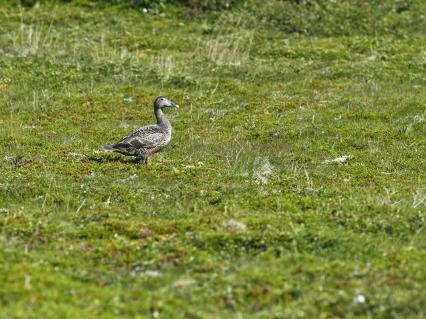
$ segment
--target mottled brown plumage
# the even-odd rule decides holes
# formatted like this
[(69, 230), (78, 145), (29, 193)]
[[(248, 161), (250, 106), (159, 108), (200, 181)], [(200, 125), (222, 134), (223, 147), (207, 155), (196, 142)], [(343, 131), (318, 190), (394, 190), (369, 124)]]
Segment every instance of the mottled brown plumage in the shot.
[(154, 125), (143, 126), (114, 144), (110, 145), (104, 145), (104, 150), (107, 151), (117, 152), (129, 156), (134, 156), (137, 160), (141, 160), (147, 163), (150, 156), (155, 153), (163, 149), (171, 141), (172, 128), (170, 123), (162, 109), (166, 107), (176, 108), (180, 107), (178, 105), (161, 96), (156, 98), (154, 105), (154, 113), (158, 123)]

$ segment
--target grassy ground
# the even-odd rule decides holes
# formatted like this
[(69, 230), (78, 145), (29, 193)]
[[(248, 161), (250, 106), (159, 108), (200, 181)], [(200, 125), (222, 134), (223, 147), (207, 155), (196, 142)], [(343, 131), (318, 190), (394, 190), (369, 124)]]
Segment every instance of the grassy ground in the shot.
[[(361, 31), (350, 35), (291, 34), (280, 30), (278, 26), (256, 23), (242, 12), (228, 11), (194, 18), (186, 10), (167, 8), (147, 12), (109, 7), (97, 10), (75, 5), (39, 5), (25, 9), (3, 3), (0, 9), (0, 318), (331, 318), (425, 318), (426, 292), (426, 239), (425, 228), (426, 198), (426, 50), (426, 34), (408, 28), (376, 35)], [(174, 127), (173, 141), (165, 151), (153, 157), (149, 166), (127, 162), (122, 156), (102, 153), (100, 145), (114, 141), (140, 125), (153, 122), (152, 100), (163, 94), (182, 106), (167, 113)]]

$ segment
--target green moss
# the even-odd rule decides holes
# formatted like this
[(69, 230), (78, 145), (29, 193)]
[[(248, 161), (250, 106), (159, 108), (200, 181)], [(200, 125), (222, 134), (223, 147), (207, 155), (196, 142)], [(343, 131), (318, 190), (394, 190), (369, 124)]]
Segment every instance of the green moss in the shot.
[[(424, 318), (425, 280), (426, 147), (424, 36), (422, 31), (421, 1), (372, 3), (309, 1), (272, 1), (261, 7), (254, 2), (243, 4), (232, 1), (229, 9), (220, 1), (192, 3), (153, 5), (146, 14), (121, 2), (114, 6), (86, 1), (69, 4), (44, 2), (25, 9), (3, 2), (0, 8), (0, 262), (0, 318), (140, 318), (153, 317), (168, 318), (241, 317), (256, 318), (356, 317), (367, 318)], [(183, 107), (168, 114), (174, 129), (173, 141), (165, 151), (154, 156), (149, 166), (129, 162), (119, 155), (102, 153), (101, 145), (111, 142), (138, 126), (153, 121), (151, 102), (158, 95), (168, 96)], [(246, 224), (246, 231), (223, 226), (231, 219)], [(347, 155), (345, 162), (331, 161)]]

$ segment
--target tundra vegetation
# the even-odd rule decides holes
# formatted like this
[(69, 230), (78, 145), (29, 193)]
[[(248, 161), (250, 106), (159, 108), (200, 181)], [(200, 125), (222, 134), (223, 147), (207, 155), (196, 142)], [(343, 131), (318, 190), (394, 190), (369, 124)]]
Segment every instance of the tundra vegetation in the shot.
[[(0, 318), (425, 318), (426, 297), (426, 139), (426, 5), (424, 0), (368, 1), (295, 0), (291, 1), (140, 1), (14, 1), (0, 0)], [(174, 128), (172, 142), (165, 151), (154, 156), (148, 166), (131, 162), (120, 155), (103, 153), (101, 148), (141, 125), (153, 122), (152, 101), (161, 94), (180, 104), (181, 109), (166, 111)]]

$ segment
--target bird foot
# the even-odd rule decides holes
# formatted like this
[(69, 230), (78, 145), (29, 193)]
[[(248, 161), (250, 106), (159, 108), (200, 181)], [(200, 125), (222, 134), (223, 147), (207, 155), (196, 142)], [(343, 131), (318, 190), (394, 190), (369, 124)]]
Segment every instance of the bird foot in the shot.
[(135, 161), (138, 163), (141, 163), (142, 162), (147, 165), (149, 162), (148, 158), (146, 157), (136, 157)]

